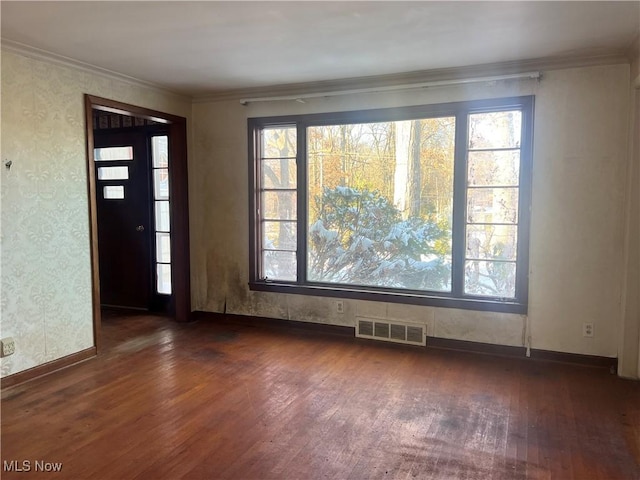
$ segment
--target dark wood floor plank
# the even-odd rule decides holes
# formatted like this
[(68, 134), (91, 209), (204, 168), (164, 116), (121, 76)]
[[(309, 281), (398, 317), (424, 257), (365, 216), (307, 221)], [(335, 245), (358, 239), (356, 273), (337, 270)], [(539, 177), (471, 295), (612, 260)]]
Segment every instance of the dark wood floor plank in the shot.
[[(640, 384), (618, 378), (599, 368), (394, 345), (309, 331), (220, 321), (177, 324), (164, 317), (105, 313), (103, 320), (103, 349), (96, 359), (2, 391), (2, 460), (63, 462), (61, 474), (46, 474), (54, 478), (129, 479), (315, 479), (492, 479), (497, 480), (640, 479)], [(2, 479), (43, 478), (41, 472), (3, 472)]]

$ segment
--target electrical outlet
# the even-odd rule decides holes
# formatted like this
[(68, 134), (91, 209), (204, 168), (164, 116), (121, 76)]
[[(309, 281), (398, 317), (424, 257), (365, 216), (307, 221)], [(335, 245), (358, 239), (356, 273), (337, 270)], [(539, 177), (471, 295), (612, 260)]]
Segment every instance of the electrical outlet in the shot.
[(344, 302), (341, 300), (337, 301), (336, 302), (336, 312), (340, 314), (343, 314), (344, 312)]
[(0, 341), (0, 345), (1, 349), (0, 354), (1, 357), (5, 357), (11, 355), (15, 353), (15, 343), (13, 338), (9, 337), (6, 338), (1, 340)]
[(583, 323), (583, 336), (586, 337), (593, 337), (594, 335), (594, 328), (593, 323)]

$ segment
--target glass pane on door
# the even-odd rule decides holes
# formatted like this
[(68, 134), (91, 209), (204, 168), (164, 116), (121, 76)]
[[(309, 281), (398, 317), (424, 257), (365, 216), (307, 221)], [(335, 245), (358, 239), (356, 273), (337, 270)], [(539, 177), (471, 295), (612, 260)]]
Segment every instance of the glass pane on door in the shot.
[(160, 294), (171, 294), (171, 264), (157, 264), (157, 292)]
[(98, 148), (94, 149), (94, 157), (95, 161), (112, 161), (133, 160), (133, 146), (125, 146), (123, 147), (112, 147)]

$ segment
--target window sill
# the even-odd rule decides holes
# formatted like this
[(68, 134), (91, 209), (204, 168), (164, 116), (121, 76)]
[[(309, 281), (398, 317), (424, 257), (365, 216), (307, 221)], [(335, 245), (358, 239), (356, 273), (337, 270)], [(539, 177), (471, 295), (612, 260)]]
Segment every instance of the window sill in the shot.
[(343, 286), (311, 285), (302, 285), (280, 282), (253, 281), (249, 283), (250, 290), (256, 291), (316, 296), (342, 298), (371, 301), (418, 305), (425, 306), (506, 313), (527, 314), (527, 305), (513, 301), (502, 301), (494, 299), (468, 298), (459, 298), (416, 292), (408, 292), (370, 288), (350, 288)]

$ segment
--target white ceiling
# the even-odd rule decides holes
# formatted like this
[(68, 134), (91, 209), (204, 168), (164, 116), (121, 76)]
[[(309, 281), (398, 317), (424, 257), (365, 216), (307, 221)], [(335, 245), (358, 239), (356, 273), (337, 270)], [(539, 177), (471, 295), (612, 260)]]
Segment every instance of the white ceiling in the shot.
[(195, 95), (248, 88), (409, 72), (548, 57), (625, 53), (640, 30), (640, 1), (616, 2), (402, 2), (366, 1), (344, 2), (189, 2), (117, 2), (1, 1), (1, 33), (3, 41), (15, 42), (160, 85), (174, 91)]

